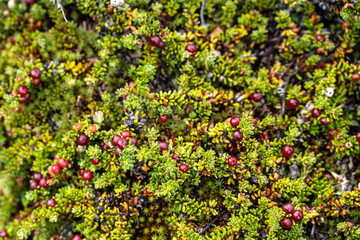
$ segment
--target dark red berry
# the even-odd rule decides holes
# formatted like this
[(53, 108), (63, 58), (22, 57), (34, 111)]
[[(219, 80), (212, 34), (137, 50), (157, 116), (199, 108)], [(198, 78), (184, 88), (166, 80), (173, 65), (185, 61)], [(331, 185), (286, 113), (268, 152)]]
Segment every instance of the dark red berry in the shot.
[[(105, 151), (107, 151), (111, 149), (111, 145), (110, 147), (109, 143), (104, 143), (102, 146), (102, 150)], [(115, 143), (114, 145), (116, 145)]]
[(335, 131), (333, 130), (329, 130), (327, 133), (327, 137), (331, 140), (333, 140), (335, 136)]
[(0, 233), (0, 237), (3, 238), (8, 238), (9, 236), (7, 230), (3, 229), (5, 230), (1, 230)]
[(230, 121), (231, 126), (235, 128), (239, 125), (240, 119), (239, 117), (232, 117)]
[(158, 36), (152, 36), (149, 38), (149, 42), (151, 46), (158, 47), (158, 46), (161, 41), (160, 37)]
[(295, 210), (292, 214), (292, 218), (295, 222), (296, 223), (297, 223), (303, 219), (303, 212), (299, 210)]
[(320, 117), (320, 122), (324, 125), (328, 125), (329, 123), (326, 117), (322, 117), (321, 119)]
[(182, 173), (186, 173), (188, 171), (189, 167), (185, 164), (181, 164), (179, 167), (179, 169)]
[(98, 165), (100, 161), (98, 159), (94, 158), (93, 159), (92, 157), (91, 162), (93, 165)]
[(47, 182), (48, 179), (46, 178), (41, 178), (39, 182), (39, 186), (45, 189), (47, 189), (49, 186)]
[(42, 174), (40, 172), (36, 172), (33, 174), (33, 178), (35, 182), (39, 183), (42, 177)]
[(356, 139), (359, 143), (360, 141), (360, 133), (359, 131), (356, 135)]
[(39, 69), (35, 68), (31, 70), (30, 73), (30, 77), (33, 79), (40, 79), (41, 75), (41, 71)]
[(159, 117), (160, 122), (165, 123), (167, 121), (168, 117), (166, 114), (163, 115)]
[(78, 138), (76, 140), (76, 144), (82, 146), (83, 146), (87, 145), (89, 141), (88, 137), (84, 134), (80, 134)]
[(291, 109), (295, 109), (299, 107), (300, 103), (297, 99), (293, 98), (289, 99), (287, 103), (288, 105)]
[(30, 6), (36, 3), (36, 0), (25, 0), (26, 4), (29, 6)]
[(130, 131), (123, 131), (121, 134), (121, 135), (124, 139), (132, 137), (131, 136), (131, 135)]
[(40, 84), (41, 84), (41, 80), (39, 79), (33, 79), (32, 84), (36, 86)]
[(31, 94), (29, 92), (25, 95), (20, 97), (19, 103), (25, 103), (30, 100), (31, 96)]
[(79, 235), (74, 235), (72, 238), (72, 240), (81, 240), (81, 236)]
[(116, 146), (118, 142), (121, 138), (121, 136), (119, 135), (114, 135), (112, 139), (112, 143), (115, 147)]
[(61, 167), (60, 166), (56, 164), (57, 165), (52, 165), (51, 168), (51, 172), (55, 175), (59, 174), (61, 170)]
[(292, 222), (291, 218), (287, 217), (284, 218), (280, 221), (281, 225), (284, 229), (289, 229), (291, 228), (293, 223)]
[(115, 150), (115, 153), (116, 157), (119, 157), (121, 152), (122, 152), (122, 149), (119, 147), (118, 146)]
[(188, 44), (185, 48), (185, 50), (193, 54), (195, 54), (197, 52), (196, 45), (192, 44)]
[(161, 152), (162, 151), (168, 150), (168, 143), (164, 142), (159, 142), (158, 144)]
[(290, 158), (294, 153), (294, 149), (293, 147), (289, 145), (285, 145), (284, 147), (283, 145), (282, 151), (282, 155), (287, 158)]
[(136, 137), (131, 137), (131, 143), (135, 146), (137, 146), (138, 141)]
[(47, 207), (51, 207), (51, 208), (55, 207), (56, 203), (55, 199), (51, 198), (52, 199), (47, 200), (46, 205)]
[(68, 160), (64, 158), (60, 158), (58, 161), (61, 168), (62, 167), (63, 168), (68, 166)]
[(235, 130), (232, 135), (234, 140), (237, 141), (241, 141), (243, 139), (243, 135), (242, 132), (238, 131), (240, 130)]
[(146, 187), (146, 192), (148, 195), (152, 195), (152, 192), (147, 188)]
[(237, 164), (237, 160), (236, 157), (232, 156), (231, 155), (228, 159), (227, 163), (229, 167), (233, 167)]
[(180, 162), (180, 158), (177, 154), (173, 154), (172, 157), (172, 159), (176, 161), (178, 164)]
[(165, 42), (161, 40), (157, 46), (157, 47), (162, 49), (165, 48), (166, 44)]
[(321, 114), (321, 110), (317, 108), (313, 108), (311, 111), (311, 113), (314, 118), (318, 118)]
[(32, 192), (33, 191), (37, 188), (38, 185), (36, 181), (31, 181), (29, 184), (29, 188)]
[(29, 92), (27, 87), (23, 85), (18, 88), (18, 93), (22, 96), (24, 96)]
[(121, 137), (117, 143), (117, 146), (123, 150), (125, 146), (129, 145), (128, 144), (128, 141), (126, 139), (122, 138)]
[(252, 94), (251, 97), (254, 102), (258, 102), (262, 100), (263, 96), (261, 92), (256, 92)]
[(84, 170), (83, 174), (81, 175), (83, 176), (81, 176), (84, 181), (88, 181), (92, 179), (93, 177), (93, 173), (89, 170)]
[(317, 34), (316, 36), (316, 40), (319, 42), (320, 41), (325, 41), (325, 36), (321, 34)]
[(287, 203), (283, 205), (282, 210), (287, 214), (292, 214), (294, 212), (294, 208), (293, 204), (289, 203)]

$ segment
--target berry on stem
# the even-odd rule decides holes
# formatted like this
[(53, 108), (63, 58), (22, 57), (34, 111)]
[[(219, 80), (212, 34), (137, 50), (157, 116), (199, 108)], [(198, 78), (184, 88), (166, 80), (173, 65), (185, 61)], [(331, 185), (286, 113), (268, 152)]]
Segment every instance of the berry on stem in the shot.
[(60, 158), (59, 161), (58, 159), (60, 167), (62, 167), (63, 168), (68, 166), (68, 160), (64, 158)]
[(77, 234), (78, 235), (74, 235), (72, 238), (72, 240), (81, 240), (81, 236)]
[(40, 79), (41, 75), (41, 71), (39, 69), (35, 68), (31, 70), (30, 73), (30, 77), (33, 79)]
[(126, 139), (122, 138), (121, 137), (117, 143), (117, 146), (123, 150), (125, 146), (129, 145), (128, 144), (128, 141)]
[(231, 126), (235, 128), (239, 125), (240, 119), (239, 117), (232, 117), (230, 121)]
[(4, 229), (0, 231), (0, 237), (3, 238), (8, 238), (9, 237), (8, 233), (6, 229)]
[(185, 50), (193, 54), (195, 54), (197, 52), (196, 45), (192, 44), (187, 44), (187, 47), (186, 45)]
[(47, 189), (49, 186), (47, 182), (48, 179), (44, 178), (41, 178), (39, 182), (39, 186), (45, 189)]
[(297, 99), (293, 98), (289, 99), (287, 103), (288, 105), (291, 109), (295, 109), (299, 107), (300, 103)]
[(40, 84), (41, 84), (41, 80), (39, 79), (34, 79), (32, 82), (32, 84), (36, 86)]
[(118, 146), (115, 150), (115, 153), (116, 157), (119, 157), (121, 152), (122, 152), (122, 149), (119, 147)]
[(176, 161), (178, 164), (180, 162), (180, 158), (177, 154), (173, 154), (172, 157), (172, 159)]
[(150, 188), (146, 188), (146, 192), (148, 195), (152, 195), (152, 192), (148, 189)]
[(98, 159), (94, 158), (93, 159), (92, 157), (91, 162), (93, 165), (98, 165), (100, 161)]
[(256, 92), (252, 94), (251, 97), (254, 102), (258, 102), (262, 100), (263, 96), (261, 92)]
[(232, 135), (234, 140), (237, 141), (241, 141), (243, 139), (243, 135), (242, 132), (238, 131), (240, 130), (235, 130)]
[(313, 108), (311, 111), (311, 113), (314, 118), (318, 118), (321, 114), (321, 110), (317, 108)]
[(168, 149), (168, 143), (162, 141), (158, 143), (160, 150), (161, 151), (169, 150)]
[(33, 178), (35, 182), (39, 183), (42, 177), (42, 174), (40, 172), (36, 172), (33, 174)]
[(328, 125), (329, 123), (326, 117), (322, 117), (321, 119), (320, 117), (320, 122), (324, 125)]
[(229, 167), (233, 167), (237, 164), (237, 160), (236, 157), (232, 156), (230, 156), (227, 161), (227, 163)]
[(37, 188), (38, 185), (36, 181), (31, 181), (29, 184), (29, 188), (32, 192), (33, 191)]
[(136, 137), (131, 137), (131, 143), (135, 146), (137, 146), (138, 141)]
[(119, 135), (114, 135), (112, 139), (112, 143), (115, 147), (116, 146), (118, 142), (121, 138), (121, 136)]
[(358, 73), (353, 73), (351, 78), (352, 80), (352, 81), (356, 82), (360, 80), (360, 74)]
[(160, 122), (165, 123), (167, 121), (168, 117), (166, 114), (164, 114), (159, 117)]
[(295, 222), (296, 223), (300, 222), (302, 220), (303, 216), (303, 212), (299, 210), (297, 210), (293, 212), (292, 217), (292, 218)]
[(25, 95), (20, 97), (19, 103), (25, 103), (30, 100), (31, 96), (31, 94), (29, 92)]
[(80, 134), (78, 138), (76, 140), (76, 144), (82, 146), (83, 146), (87, 145), (89, 140), (87, 136), (84, 134)]
[(149, 38), (149, 42), (151, 46), (158, 47), (158, 46), (161, 41), (160, 37), (158, 36), (152, 36)]
[(294, 149), (293, 147), (289, 145), (285, 145), (284, 147), (283, 145), (282, 151), (282, 155), (286, 158), (290, 158), (294, 153)]
[(289, 229), (291, 228), (293, 224), (291, 218), (287, 217), (284, 218), (280, 221), (281, 225), (284, 229)]
[(52, 199), (47, 200), (46, 205), (47, 207), (51, 207), (51, 208), (55, 207), (56, 203), (55, 199), (51, 198)]
[(131, 136), (131, 135), (130, 131), (123, 131), (121, 134), (122, 138), (127, 139), (125, 138), (130, 138)]
[(325, 41), (325, 35), (321, 34), (317, 34), (316, 36), (316, 40), (319, 42), (320, 41)]
[(51, 172), (55, 175), (59, 174), (61, 170), (61, 167), (60, 166), (56, 164), (57, 165), (52, 165), (51, 168)]
[(360, 141), (360, 133), (359, 131), (356, 135), (356, 139), (359, 143)]
[(29, 92), (27, 87), (23, 85), (18, 88), (18, 93), (22, 96), (24, 96)]
[(286, 214), (290, 214), (294, 212), (294, 207), (292, 203), (287, 203), (283, 205), (282, 209)]
[(189, 167), (185, 164), (181, 164), (179, 167), (179, 169), (182, 173), (186, 173), (188, 171)]
[(82, 127), (82, 124), (80, 123), (76, 123), (74, 126), (74, 130), (76, 130), (81, 131)]
[(88, 181), (92, 179), (93, 177), (93, 173), (89, 170), (84, 170), (83, 174), (81, 176), (84, 181)]

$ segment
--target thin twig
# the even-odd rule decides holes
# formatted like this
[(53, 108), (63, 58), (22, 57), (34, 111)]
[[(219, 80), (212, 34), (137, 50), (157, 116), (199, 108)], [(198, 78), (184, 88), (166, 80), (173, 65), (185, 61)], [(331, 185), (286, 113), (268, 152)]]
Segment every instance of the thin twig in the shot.
[(61, 11), (63, 15), (63, 16), (64, 19), (67, 23), (68, 21), (65, 14), (63, 7), (60, 3), (60, 0), (56, 0), (57, 4), (57, 6)]
[(206, 25), (203, 14), (205, 5), (205, 0), (203, 0), (201, 5), (200, 14), (200, 18), (201, 24), (202, 26)]

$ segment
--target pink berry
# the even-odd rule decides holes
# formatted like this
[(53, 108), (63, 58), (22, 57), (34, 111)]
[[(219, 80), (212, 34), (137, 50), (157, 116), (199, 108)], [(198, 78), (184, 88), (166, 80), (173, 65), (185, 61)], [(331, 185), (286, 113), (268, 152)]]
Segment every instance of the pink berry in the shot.
[(240, 119), (239, 117), (232, 117), (230, 121), (231, 126), (235, 128), (239, 125)]
[(257, 127), (258, 123), (258, 119), (254, 117), (253, 118), (253, 119), (252, 123), (254, 127)]
[(79, 235), (74, 235), (72, 238), (72, 240), (81, 240), (81, 236)]
[(181, 164), (179, 167), (179, 169), (182, 173), (186, 173), (188, 171), (189, 167), (185, 164)]
[(2, 239), (7, 238), (9, 237), (7, 230), (4, 229), (0, 231), (0, 238), (4, 238)]
[(228, 159), (227, 163), (229, 167), (233, 167), (236, 166), (237, 162), (237, 161), (236, 157), (232, 156), (231, 155)]
[(316, 40), (319, 42), (320, 41), (325, 41), (325, 36), (321, 34), (317, 34), (316, 36)]

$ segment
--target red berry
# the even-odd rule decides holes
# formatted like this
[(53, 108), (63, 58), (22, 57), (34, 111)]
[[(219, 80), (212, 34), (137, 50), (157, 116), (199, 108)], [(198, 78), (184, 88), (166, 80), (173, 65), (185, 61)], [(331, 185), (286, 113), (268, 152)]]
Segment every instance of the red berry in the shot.
[(119, 157), (121, 152), (122, 152), (122, 149), (119, 147), (118, 146), (115, 150), (115, 153), (116, 157)]
[(326, 117), (322, 117), (320, 120), (320, 122), (324, 125), (328, 125), (329, 123)]
[(83, 146), (87, 145), (89, 140), (87, 136), (84, 134), (80, 134), (78, 138), (76, 140), (76, 144), (82, 146)]
[(356, 135), (356, 139), (359, 143), (360, 141), (360, 133), (359, 131)]
[(131, 137), (131, 143), (135, 146), (137, 146), (138, 141), (136, 137)]
[(292, 218), (295, 222), (296, 223), (297, 223), (303, 219), (303, 212), (299, 210), (297, 210), (293, 212), (292, 217)]
[(25, 96), (28, 92), (28, 88), (25, 86), (23, 85), (18, 88), (18, 92), (21, 96)]
[[(102, 146), (102, 150), (105, 151), (107, 151), (111, 149), (111, 145), (110, 147), (109, 143), (104, 143)], [(115, 143), (114, 145), (116, 145)]]
[(46, 178), (41, 178), (39, 182), (39, 186), (45, 189), (47, 189), (49, 186), (47, 182), (48, 179)]
[(317, 34), (316, 36), (316, 40), (319, 42), (320, 41), (325, 41), (325, 36), (321, 34)]
[(189, 167), (185, 164), (181, 164), (179, 167), (179, 169), (182, 173), (186, 173), (188, 171)]
[(289, 145), (285, 145), (282, 149), (282, 155), (287, 158), (290, 158), (294, 153), (294, 149), (293, 147)]
[(151, 46), (158, 47), (158, 46), (161, 41), (160, 37), (158, 36), (152, 36), (149, 38), (149, 42)]
[(165, 123), (167, 121), (168, 117), (166, 114), (163, 115), (159, 117), (160, 122)]
[(88, 181), (92, 179), (93, 177), (93, 173), (89, 170), (84, 170), (83, 174), (81, 175), (83, 176), (81, 176), (84, 181)]
[(117, 146), (123, 150), (125, 146), (129, 145), (128, 144), (128, 141), (126, 139), (122, 138), (121, 137), (117, 143)]
[(297, 99), (293, 98), (292, 98), (290, 99), (289, 99), (287, 103), (290, 108), (293, 109), (297, 109), (295, 108), (299, 107), (300, 103)]
[(232, 135), (234, 140), (237, 141), (241, 141), (243, 139), (243, 135), (242, 132), (238, 131), (240, 130), (236, 130), (232, 133), (234, 134)]
[(57, 165), (52, 165), (51, 168), (51, 172), (55, 175), (59, 174), (61, 170), (61, 167), (60, 166), (56, 164)]
[(91, 162), (93, 165), (98, 165), (100, 161), (98, 159), (94, 158), (93, 159), (92, 157)]
[(121, 138), (121, 136), (119, 135), (114, 135), (112, 139), (112, 143), (115, 147), (116, 146), (118, 142)]
[(36, 181), (31, 181), (29, 184), (29, 188), (32, 192), (33, 191), (37, 188), (38, 185)]
[(31, 96), (31, 94), (29, 92), (25, 95), (20, 97), (19, 103), (25, 103), (30, 100)]
[(172, 157), (172, 159), (176, 161), (178, 164), (180, 162), (180, 158), (177, 154), (173, 154)]
[(358, 73), (353, 73), (351, 78), (352, 80), (352, 81), (356, 82), (360, 80), (360, 74)]
[(185, 48), (185, 50), (193, 54), (195, 54), (197, 52), (196, 45), (192, 44), (188, 44)]
[(131, 137), (131, 133), (128, 131), (123, 131), (121, 134), (121, 135), (124, 139), (129, 138)]
[(157, 47), (162, 49), (165, 48), (166, 44), (165, 42), (161, 40), (157, 46)]
[(39, 69), (35, 68), (31, 70), (30, 73), (30, 77), (34, 79), (40, 79), (41, 75), (41, 71)]
[(38, 172), (36, 172), (33, 174), (33, 178), (35, 182), (39, 183), (42, 177), (42, 174)]
[(284, 229), (290, 229), (292, 226), (292, 222), (291, 218), (287, 217), (284, 218), (280, 221), (281, 225)]
[(158, 144), (161, 152), (162, 151), (168, 150), (168, 143), (164, 142), (159, 142)]
[(25, 1), (28, 6), (30, 6), (36, 3), (36, 0), (27, 0)]
[(232, 156), (231, 155), (228, 159), (227, 163), (229, 167), (233, 167), (237, 164), (237, 160), (236, 157)]
[(130, 88), (131, 87), (135, 86), (135, 82), (133, 81), (132, 80), (129, 84)]
[(56, 203), (55, 199), (51, 198), (52, 199), (47, 200), (46, 205), (48, 207), (53, 207), (51, 208), (55, 207)]
[(152, 195), (152, 192), (147, 188), (146, 187), (146, 192), (148, 195)]
[(60, 158), (59, 161), (60, 168), (61, 166), (63, 168), (68, 166), (68, 160), (64, 158)]
[(39, 79), (33, 79), (32, 84), (36, 86), (40, 84), (41, 84), (41, 80)]
[(81, 240), (81, 236), (79, 235), (74, 235), (72, 238), (72, 240)]
[(239, 117), (232, 117), (230, 121), (231, 126), (235, 128), (239, 125), (240, 119)]
[(8, 238), (9, 236), (7, 230), (3, 229), (5, 230), (1, 230), (0, 233), (0, 237), (3, 238)]
[(263, 96), (261, 92), (256, 92), (252, 94), (251, 97), (254, 102), (258, 102), (262, 100)]
[(74, 131), (77, 131), (75, 130), (81, 131), (82, 127), (83, 127), (81, 123), (76, 123), (74, 126)]
[(314, 118), (318, 118), (321, 114), (321, 110), (317, 108), (313, 108), (311, 111), (311, 113)]
[(294, 209), (294, 208), (293, 204), (289, 203), (287, 203), (283, 205), (282, 209), (286, 214), (290, 214), (293, 213)]

